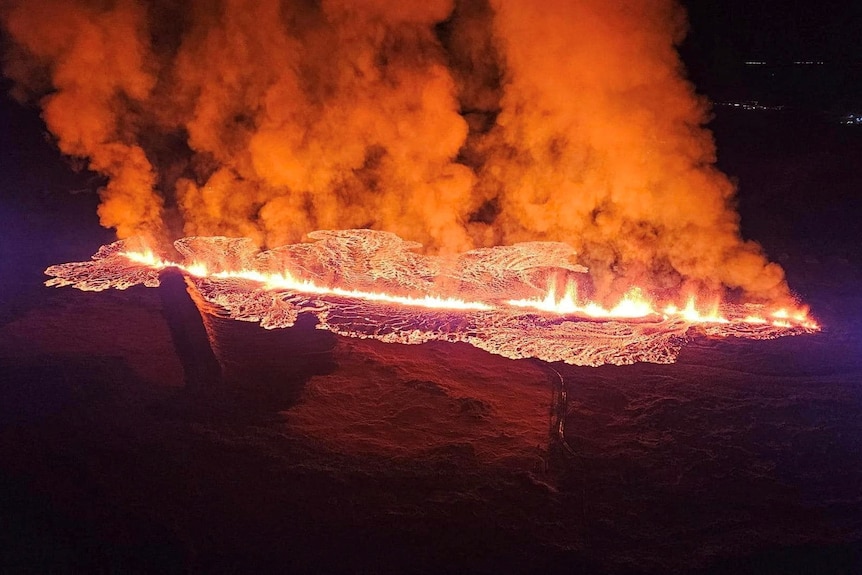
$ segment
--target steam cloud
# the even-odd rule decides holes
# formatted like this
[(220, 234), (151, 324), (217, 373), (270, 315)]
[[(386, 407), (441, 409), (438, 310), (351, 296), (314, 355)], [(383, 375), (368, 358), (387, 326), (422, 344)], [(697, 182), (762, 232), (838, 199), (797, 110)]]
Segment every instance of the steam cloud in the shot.
[(92, 169), (108, 177), (99, 213), (103, 225), (116, 228), (118, 236), (146, 235), (160, 242), (184, 234), (247, 236), (268, 247), (298, 241), (311, 230), (367, 227), (390, 231), (439, 253), (528, 240), (564, 241), (575, 247), (592, 271), (598, 294), (609, 296), (635, 283), (656, 289), (740, 287), (753, 297), (778, 298), (788, 293), (781, 268), (765, 259), (759, 245), (741, 240), (732, 184), (716, 169), (713, 137), (704, 127), (709, 107), (686, 80), (675, 48), (685, 33), (685, 14), (673, 0), (456, 0), (11, 0), (1, 14), (10, 41), (4, 68), (19, 99), (39, 99), (45, 121), (63, 153), (88, 158)]

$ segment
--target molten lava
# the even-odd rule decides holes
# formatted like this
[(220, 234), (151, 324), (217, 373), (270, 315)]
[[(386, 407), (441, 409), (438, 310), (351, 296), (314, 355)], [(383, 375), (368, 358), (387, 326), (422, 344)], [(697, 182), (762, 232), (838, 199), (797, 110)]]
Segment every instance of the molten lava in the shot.
[(264, 289), (273, 290), (290, 290), (303, 293), (340, 296), (367, 301), (392, 303), (401, 305), (454, 310), (485, 310), (494, 309), (491, 305), (478, 302), (466, 301), (458, 298), (427, 295), (420, 297), (402, 296), (378, 292), (320, 286), (311, 281), (297, 279), (288, 271), (280, 273), (267, 273), (252, 269), (209, 271), (205, 263), (194, 263), (187, 265), (164, 260), (156, 256), (150, 251), (144, 252), (124, 251), (119, 253), (132, 261), (140, 263), (156, 269), (175, 267), (195, 277), (206, 278), (249, 280), (263, 285)]
[[(314, 243), (295, 244), (260, 252), (249, 239), (190, 237), (174, 243), (184, 262), (172, 262), (147, 251), (135, 251), (124, 240), (102, 247), (90, 262), (65, 264), (49, 267), (47, 285), (71, 285), (82, 290), (124, 289), (137, 284), (157, 287), (159, 271), (171, 267), (182, 270), (190, 286), (223, 315), (239, 320), (256, 322), (269, 329), (292, 326), (301, 312), (316, 315), (319, 328), (354, 337), (370, 337), (390, 342), (419, 343), (432, 340), (461, 341), (510, 358), (532, 357), (581, 365), (626, 364), (641, 361), (665, 363), (673, 361), (690, 332), (716, 337), (734, 336), (761, 339), (812, 332), (820, 329), (804, 309), (770, 309), (761, 304), (716, 304), (701, 307), (693, 296), (681, 307), (673, 303), (660, 304), (635, 286), (614, 305), (606, 307), (578, 296), (578, 276), (585, 277), (586, 269), (572, 262), (575, 253), (565, 244), (534, 242), (472, 251), (448, 258), (413, 253), (416, 246), (389, 233), (368, 230), (314, 231)], [(558, 294), (558, 277), (566, 277), (565, 288)]]

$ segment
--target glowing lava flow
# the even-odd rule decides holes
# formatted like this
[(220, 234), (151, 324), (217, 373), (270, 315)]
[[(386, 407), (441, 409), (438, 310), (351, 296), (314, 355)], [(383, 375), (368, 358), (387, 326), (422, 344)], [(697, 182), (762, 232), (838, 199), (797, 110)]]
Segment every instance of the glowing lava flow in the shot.
[(508, 305), (564, 315), (579, 315), (600, 319), (635, 319), (653, 316), (661, 316), (665, 318), (676, 318), (694, 324), (722, 324), (737, 323), (759, 325), (770, 324), (776, 327), (788, 328), (799, 325), (812, 330), (819, 330), (818, 324), (809, 318), (805, 310), (797, 310), (792, 313), (784, 309), (779, 309), (769, 314), (774, 319), (770, 320), (758, 315), (746, 315), (729, 319), (720, 313), (718, 304), (713, 305), (709, 313), (703, 313), (699, 310), (694, 297), (689, 297), (684, 308), (670, 304), (658, 310), (650, 300), (646, 298), (641, 289), (636, 287), (630, 289), (615, 306), (608, 309), (593, 302), (579, 303), (576, 284), (570, 280), (562, 297), (556, 298), (556, 287), (552, 284), (544, 298), (508, 300)]
[[(159, 286), (159, 272), (171, 266), (183, 271), (190, 289), (209, 305), (200, 312), (243, 321), (255, 322), (268, 329), (292, 327), (300, 314), (313, 314), (318, 328), (349, 337), (372, 338), (387, 342), (413, 344), (431, 341), (463, 342), (509, 358), (536, 358), (579, 365), (626, 364), (637, 362), (673, 363), (685, 341), (693, 335), (763, 339), (816, 332), (819, 328), (802, 309), (769, 309), (759, 304), (714, 304), (704, 309), (691, 297), (683, 306), (658, 304), (637, 287), (629, 290), (616, 305), (607, 307), (579, 298), (577, 277), (585, 277), (586, 269), (572, 262), (577, 255), (565, 244), (536, 242), (476, 250), (447, 258), (412, 253), (416, 246), (389, 233), (366, 230), (314, 231), (311, 243), (294, 244), (262, 252), (247, 239), (192, 237), (174, 243), (184, 263), (169, 261), (148, 252), (135, 251), (122, 241), (102, 247), (91, 261), (56, 265), (47, 269), (49, 286), (71, 285), (82, 290), (125, 289), (134, 285)], [(548, 278), (566, 278), (565, 288), (559, 296), (555, 282)]]
[(422, 297), (402, 296), (385, 293), (320, 286), (311, 281), (298, 279), (288, 272), (280, 273), (265, 273), (254, 270), (244, 270), (209, 272), (206, 265), (202, 263), (194, 263), (187, 266), (179, 263), (167, 261), (157, 257), (151, 252), (139, 252), (129, 251), (120, 253), (130, 260), (157, 269), (175, 267), (184, 271), (195, 277), (225, 279), (241, 279), (260, 283), (267, 289), (291, 290), (310, 294), (333, 295), (375, 302), (382, 302), (435, 309), (466, 310), (492, 310), (493, 306), (483, 303), (463, 300), (457, 298), (426, 295)]
[(577, 293), (577, 285), (571, 280), (567, 285), (564, 295), (560, 298), (556, 299), (556, 287), (552, 283), (545, 297), (541, 299), (529, 299), (507, 300), (509, 305), (525, 308), (533, 308), (542, 311), (566, 315), (583, 315), (593, 318), (608, 318), (631, 319), (642, 318), (650, 315), (657, 314), (652, 305), (644, 296), (641, 290), (635, 287), (628, 291), (616, 305), (609, 309), (605, 308), (594, 302), (579, 303)]
[[(568, 281), (563, 297), (556, 298), (556, 287), (552, 282), (544, 298), (506, 300), (506, 305), (562, 315), (583, 316), (596, 319), (637, 319), (652, 316), (674, 317), (693, 323), (708, 323), (725, 324), (733, 321), (739, 323), (764, 324), (770, 323), (774, 326), (788, 328), (794, 325), (791, 318), (799, 325), (815, 330), (820, 328), (803, 310), (792, 314), (785, 309), (779, 309), (771, 314), (774, 318), (771, 322), (765, 318), (751, 315), (731, 320), (719, 314), (718, 305), (714, 305), (710, 313), (704, 314), (699, 311), (694, 297), (689, 298), (685, 307), (681, 308), (671, 304), (658, 311), (650, 300), (645, 297), (641, 289), (636, 287), (629, 290), (616, 305), (608, 309), (594, 302), (579, 303), (576, 282)], [(311, 281), (298, 279), (288, 272), (276, 273), (266, 273), (250, 269), (210, 272), (205, 263), (182, 264), (165, 260), (156, 256), (151, 252), (124, 251), (120, 253), (131, 261), (156, 269), (174, 267), (200, 278), (235, 279), (249, 280), (263, 285), (264, 289), (275, 290), (290, 290), (310, 294), (333, 295), (373, 302), (380, 302), (434, 309), (463, 310), (492, 310), (498, 307), (491, 304), (451, 297), (428, 295), (421, 297), (403, 296), (377, 292), (322, 286)]]

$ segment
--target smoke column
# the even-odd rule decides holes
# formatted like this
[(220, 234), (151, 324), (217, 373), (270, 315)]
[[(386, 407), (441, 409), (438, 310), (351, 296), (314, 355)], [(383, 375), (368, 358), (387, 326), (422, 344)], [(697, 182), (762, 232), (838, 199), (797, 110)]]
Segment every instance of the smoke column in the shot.
[(775, 298), (788, 294), (780, 266), (768, 262), (758, 245), (741, 239), (732, 183), (715, 168), (715, 147), (705, 125), (709, 107), (687, 81), (675, 47), (685, 35), (685, 14), (673, 0), (583, 1), (482, 0), (195, 0), (6, 0), (1, 17), (9, 40), (3, 68), (20, 100), (37, 101), (62, 153), (89, 159), (90, 168), (108, 177), (99, 213), (103, 225), (115, 228), (119, 237), (143, 235), (160, 242), (182, 235), (243, 235), (266, 247), (297, 241), (311, 230), (370, 227), (422, 242), (431, 253), (531, 240), (564, 241), (574, 246), (591, 269), (598, 297), (611, 297), (634, 283), (655, 290), (742, 288), (751, 298)]

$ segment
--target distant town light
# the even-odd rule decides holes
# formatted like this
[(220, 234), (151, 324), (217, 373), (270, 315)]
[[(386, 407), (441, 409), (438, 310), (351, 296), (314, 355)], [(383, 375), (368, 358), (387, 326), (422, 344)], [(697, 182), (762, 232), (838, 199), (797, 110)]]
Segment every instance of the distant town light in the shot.
[(775, 105), (771, 106), (767, 105), (763, 105), (756, 101), (751, 101), (737, 102), (729, 101), (727, 102), (715, 102), (714, 104), (718, 106), (725, 106), (754, 111), (777, 111), (784, 110), (786, 106), (780, 105)]

